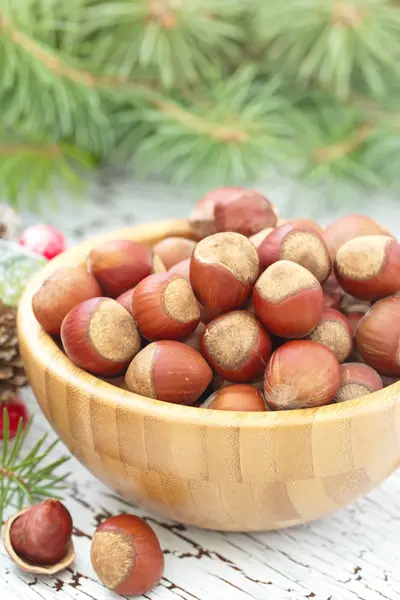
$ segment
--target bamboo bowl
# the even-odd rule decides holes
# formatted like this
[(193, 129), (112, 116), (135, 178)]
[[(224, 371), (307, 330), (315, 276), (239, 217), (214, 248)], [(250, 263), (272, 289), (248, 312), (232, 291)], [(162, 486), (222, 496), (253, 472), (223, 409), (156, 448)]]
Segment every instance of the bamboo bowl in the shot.
[(400, 462), (400, 383), (368, 396), (344, 403), (313, 409), (282, 412), (246, 413), (207, 410), (170, 404), (146, 398), (118, 388), (75, 367), (58, 346), (40, 327), (31, 310), (32, 295), (46, 277), (59, 266), (77, 263), (84, 259), (89, 249), (108, 239), (133, 239), (152, 244), (167, 236), (191, 236), (187, 221), (167, 221), (122, 230), (95, 238), (62, 254), (46, 266), (29, 285), (20, 304), (18, 322), (21, 350), (29, 380), (41, 408), (52, 427), (74, 456), (95, 476), (125, 498), (174, 520), (204, 528), (231, 531), (252, 531), (284, 528), (320, 518), (350, 503), (385, 480)]

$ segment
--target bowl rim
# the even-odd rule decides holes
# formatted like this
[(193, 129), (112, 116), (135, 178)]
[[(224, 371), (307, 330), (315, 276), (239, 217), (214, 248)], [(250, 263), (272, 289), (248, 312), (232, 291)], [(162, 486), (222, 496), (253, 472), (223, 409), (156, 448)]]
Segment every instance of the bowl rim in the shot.
[(32, 297), (43, 281), (55, 270), (61, 266), (81, 264), (90, 250), (104, 241), (118, 239), (134, 239), (152, 245), (161, 238), (170, 236), (193, 237), (188, 220), (168, 220), (149, 223), (125, 228), (93, 237), (86, 241), (72, 247), (45, 265), (29, 282), (19, 302), (17, 324), (20, 341), (28, 347), (35, 361), (45, 370), (49, 370), (66, 385), (81, 390), (92, 397), (107, 404), (119, 405), (128, 411), (176, 423), (183, 423), (224, 428), (235, 426), (254, 428), (264, 428), (287, 427), (312, 424), (318, 415), (318, 422), (345, 420), (354, 415), (370, 414), (394, 404), (400, 403), (400, 381), (376, 392), (346, 402), (311, 408), (282, 411), (248, 412), (222, 411), (182, 405), (151, 399), (120, 388), (75, 366), (67, 357), (54, 339), (42, 329), (35, 317), (32, 308)]

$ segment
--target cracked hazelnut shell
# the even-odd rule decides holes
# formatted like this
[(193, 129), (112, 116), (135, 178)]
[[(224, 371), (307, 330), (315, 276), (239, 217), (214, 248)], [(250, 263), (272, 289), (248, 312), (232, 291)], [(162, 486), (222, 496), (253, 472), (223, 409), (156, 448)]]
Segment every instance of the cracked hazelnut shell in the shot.
[(23, 570), (33, 574), (40, 574), (53, 575), (67, 568), (76, 559), (72, 539), (72, 520), (69, 512), (62, 503), (55, 499), (47, 499), (31, 507), (23, 509), (8, 519), (2, 531), (4, 545), (12, 560)]

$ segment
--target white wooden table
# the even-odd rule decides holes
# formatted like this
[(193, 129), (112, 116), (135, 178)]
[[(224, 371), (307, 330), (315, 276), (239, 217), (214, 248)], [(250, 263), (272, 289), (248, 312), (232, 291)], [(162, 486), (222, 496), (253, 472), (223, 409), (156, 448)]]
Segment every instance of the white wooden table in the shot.
[[(322, 521), (284, 531), (255, 534), (229, 534), (201, 531), (174, 523), (125, 503), (93, 478), (76, 460), (72, 459), (67, 469), (72, 471), (65, 494), (65, 502), (72, 514), (75, 526), (74, 533), (77, 560), (73, 567), (53, 578), (39, 578), (24, 574), (12, 563), (0, 544), (0, 600), (101, 600), (121, 598), (100, 585), (90, 563), (90, 543), (95, 527), (107, 516), (125, 512), (133, 512), (147, 519), (158, 535), (165, 554), (165, 575), (159, 587), (144, 597), (148, 600), (298, 600), (304, 598), (319, 600), (397, 600), (400, 596), (400, 472), (394, 475), (378, 489), (348, 508)], [(61, 214), (47, 216), (46, 220), (61, 225), (69, 235), (72, 242), (95, 233), (131, 223), (185, 215), (188, 211), (195, 192), (134, 184), (130, 181), (103, 175), (106, 185), (92, 184), (91, 201), (78, 210), (64, 199)], [(377, 202), (372, 199), (363, 206), (342, 205), (339, 212), (365, 211), (393, 229), (394, 215), (398, 212), (396, 231), (400, 231), (400, 207), (383, 200)], [(287, 189), (281, 189), (270, 195), (282, 208), (283, 216), (293, 213), (314, 216), (326, 221), (335, 217), (319, 199), (305, 210), (297, 200), (293, 208), (283, 201), (288, 197)], [(34, 428), (29, 439), (30, 446), (50, 427), (36, 406), (29, 388), (24, 394), (35, 416)], [(53, 459), (66, 452), (61, 443), (54, 452)], [(29, 215), (24, 215), (24, 221), (39, 220)]]

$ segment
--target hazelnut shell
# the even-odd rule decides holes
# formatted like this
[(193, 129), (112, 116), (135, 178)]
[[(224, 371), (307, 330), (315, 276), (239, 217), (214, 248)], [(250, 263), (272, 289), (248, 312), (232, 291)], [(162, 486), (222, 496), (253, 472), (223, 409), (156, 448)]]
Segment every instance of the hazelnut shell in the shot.
[(44, 575), (54, 575), (64, 570), (74, 562), (75, 558), (75, 552), (73, 542), (71, 540), (67, 554), (61, 561), (53, 565), (35, 565), (26, 561), (16, 553), (12, 546), (10, 538), (11, 527), (15, 521), (29, 511), (31, 507), (27, 507), (10, 517), (4, 525), (2, 535), (4, 546), (10, 557), (20, 569), (31, 574)]

